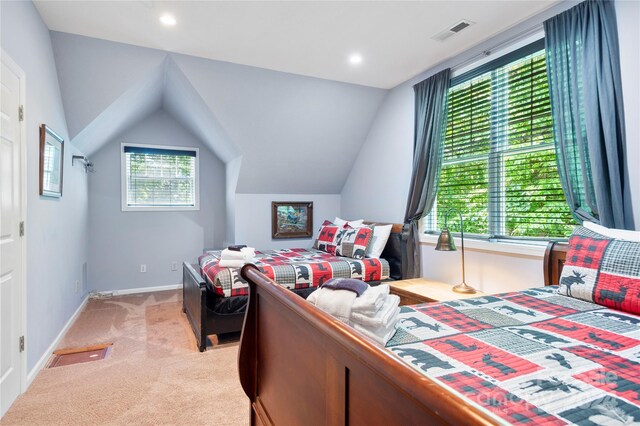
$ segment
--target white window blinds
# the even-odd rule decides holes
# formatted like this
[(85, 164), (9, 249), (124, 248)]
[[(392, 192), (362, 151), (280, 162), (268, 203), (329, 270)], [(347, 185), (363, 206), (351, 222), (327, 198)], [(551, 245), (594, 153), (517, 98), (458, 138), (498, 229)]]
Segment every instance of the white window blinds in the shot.
[(494, 238), (546, 238), (568, 236), (574, 224), (565, 200), (558, 175), (553, 137), (552, 119), (546, 72), (545, 54), (542, 42), (515, 52), (453, 81), (449, 93), (448, 118), (443, 151), (443, 160), (435, 207), (426, 223), (426, 230), (434, 231), (444, 226), (444, 216), (437, 213), (452, 207), (459, 209), (465, 217), (465, 233)]
[(198, 154), (197, 149), (167, 149), (158, 147), (123, 145), (123, 160), (125, 183), (123, 194), (123, 206), (129, 209), (144, 208), (171, 209), (176, 208), (197, 209), (197, 166)]

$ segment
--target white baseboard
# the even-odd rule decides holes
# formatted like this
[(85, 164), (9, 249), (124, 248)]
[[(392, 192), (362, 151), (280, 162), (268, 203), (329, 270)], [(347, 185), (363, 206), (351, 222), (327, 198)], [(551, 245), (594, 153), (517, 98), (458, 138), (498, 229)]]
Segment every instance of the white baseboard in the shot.
[(101, 291), (95, 293), (101, 296), (115, 296), (132, 294), (162, 291), (181, 289), (183, 285), (182, 286), (182, 282), (177, 284), (173, 284), (160, 286), (147, 287), (127, 289), (106, 291)]
[[(25, 393), (37, 375), (45, 366), (51, 355), (56, 349), (58, 345), (68, 330), (82, 311), (88, 302), (89, 296), (87, 295), (71, 317), (69, 319), (65, 325), (51, 344), (47, 349), (40, 359), (27, 375), (27, 382), (25, 390)], [(27, 340), (27, 351), (29, 342)]]

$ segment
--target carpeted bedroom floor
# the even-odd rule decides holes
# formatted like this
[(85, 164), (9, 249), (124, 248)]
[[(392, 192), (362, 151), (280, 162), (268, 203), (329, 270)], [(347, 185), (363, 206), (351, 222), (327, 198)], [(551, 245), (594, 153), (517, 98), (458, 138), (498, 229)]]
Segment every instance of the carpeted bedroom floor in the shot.
[(105, 299), (91, 299), (59, 345), (60, 349), (114, 342), (109, 357), (105, 360), (41, 370), (27, 392), (20, 396), (0, 422), (9, 425), (59, 424), (70, 425), (105, 424), (201, 424), (232, 425), (247, 424), (249, 420), (249, 403), (239, 384), (236, 362), (238, 347), (237, 342), (219, 343), (199, 354), (195, 339), (181, 308), (181, 291), (159, 292), (121, 296)]

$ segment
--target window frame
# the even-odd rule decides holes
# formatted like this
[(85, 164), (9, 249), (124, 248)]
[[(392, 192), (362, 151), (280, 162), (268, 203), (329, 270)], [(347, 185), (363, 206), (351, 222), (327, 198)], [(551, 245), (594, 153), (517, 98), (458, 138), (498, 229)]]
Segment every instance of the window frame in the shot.
[[(567, 237), (513, 237), (505, 236), (506, 215), (504, 205), (497, 205), (494, 200), (504, 200), (503, 196), (497, 197), (496, 194), (504, 194), (505, 189), (503, 183), (495, 184), (504, 181), (504, 161), (507, 156), (554, 149), (553, 142), (543, 144), (530, 147), (523, 147), (509, 148), (492, 141), (489, 152), (475, 155), (462, 159), (442, 160), (441, 167), (443, 168), (448, 165), (466, 163), (482, 160), (487, 162), (487, 190), (488, 204), (487, 208), (488, 234), (464, 233), (468, 238), (482, 242), (493, 244), (500, 243), (507, 244), (512, 250), (514, 246), (529, 245), (534, 246), (536, 251), (541, 243), (551, 241), (567, 241)], [(510, 63), (545, 49), (544, 33), (538, 33), (524, 43), (516, 45), (500, 54), (497, 58), (489, 60), (485, 58), (465, 67), (461, 72), (454, 72), (451, 79), (450, 89), (489, 72), (491, 80), (495, 79), (499, 70)], [(420, 222), (422, 239), (422, 243), (429, 243), (440, 231), (437, 227), (437, 197), (431, 210)], [(452, 235), (460, 236), (459, 230), (451, 229)], [(492, 134), (496, 131), (495, 125), (492, 121), (490, 130)], [(491, 167), (492, 162), (501, 163), (501, 167)], [(530, 254), (527, 248), (522, 254)], [(489, 249), (482, 244), (482, 249)], [(492, 114), (494, 106), (492, 101)]]
[[(140, 144), (123, 142), (120, 147), (121, 171), (121, 208), (122, 212), (152, 212), (189, 211), (200, 211), (200, 206), (199, 168), (199, 148), (195, 147), (174, 146), (164, 145)], [(126, 158), (125, 147), (133, 147), (166, 150), (195, 152), (194, 177), (194, 206), (169, 206), (165, 205), (159, 206), (132, 206), (128, 204), (128, 177), (126, 167)]]

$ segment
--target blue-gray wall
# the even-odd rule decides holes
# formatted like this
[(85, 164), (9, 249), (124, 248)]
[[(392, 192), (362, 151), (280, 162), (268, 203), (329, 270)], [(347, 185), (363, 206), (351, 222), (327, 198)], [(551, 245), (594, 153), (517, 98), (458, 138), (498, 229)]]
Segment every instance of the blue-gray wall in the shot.
[[(339, 214), (341, 190), (385, 94), (385, 90), (296, 75), (155, 50), (53, 31), (52, 37), (63, 100), (74, 143), (87, 149), (98, 170), (90, 179), (90, 283), (93, 290), (104, 291), (174, 284), (180, 281), (179, 274), (167, 270), (167, 264), (176, 260), (193, 260), (203, 247), (220, 247), (237, 241), (261, 247), (301, 245), (310, 247), (311, 241), (272, 241), (270, 237), (270, 201), (305, 199), (315, 201), (316, 225)], [(158, 108), (168, 112), (172, 118), (224, 162), (224, 175), (215, 181), (216, 207), (223, 210), (213, 218), (194, 221), (201, 226), (214, 226), (216, 238), (176, 230), (166, 230), (156, 237), (155, 229), (176, 227), (167, 221), (167, 214), (156, 212), (142, 213), (119, 212), (119, 189), (114, 184), (120, 177), (119, 164), (104, 157), (117, 151), (113, 141), (120, 141), (134, 127), (137, 138), (153, 139), (163, 135), (147, 124), (137, 125), (142, 118)], [(169, 251), (158, 239), (177, 239), (178, 243)], [(139, 231), (131, 238), (132, 227), (145, 225), (150, 232)], [(147, 263), (149, 273), (139, 273), (140, 263)]]
[[(78, 146), (86, 146), (90, 155), (107, 130), (131, 124), (124, 119), (148, 111), (160, 98), (164, 107), (213, 150), (226, 163), (242, 155), (236, 193), (297, 193), (339, 194), (385, 94), (385, 90), (297, 75), (133, 46), (64, 33), (54, 32), (52, 37), (67, 118)], [(156, 85), (157, 75), (163, 75), (165, 79)]]
[[(340, 215), (341, 208), (340, 204), (341, 198), (339, 194), (284, 194), (236, 194), (235, 239), (237, 243), (245, 244), (258, 248), (309, 248), (313, 245), (317, 232), (324, 220), (331, 220)], [(292, 239), (271, 239), (271, 225), (271, 201), (298, 202), (313, 201), (313, 234), (312, 238)]]
[[(110, 291), (178, 284), (182, 282), (182, 262), (187, 260), (193, 263), (206, 247), (221, 247), (225, 236), (225, 166), (204, 144), (183, 127), (169, 114), (162, 110), (158, 110), (111, 140), (92, 156), (96, 172), (90, 175), (89, 182), (89, 281), (91, 290)], [(167, 211), (163, 212), (121, 211), (121, 160), (120, 149), (123, 142), (129, 143), (191, 147), (199, 148), (200, 209), (196, 211)], [(140, 264), (146, 264), (147, 273), (140, 273)], [(172, 262), (178, 262), (178, 270), (171, 271)]]
[[(31, 2), (1, 2), (1, 47), (26, 73), (26, 103), (25, 107), (27, 155), (27, 189), (26, 234), (28, 265), (26, 278), (27, 292), (27, 328), (26, 332), (27, 372), (31, 371), (79, 306), (84, 296), (83, 291), (75, 292), (75, 280), (82, 282), (82, 268), (87, 259), (87, 178), (83, 169), (71, 166), (71, 155), (80, 153), (69, 143), (67, 127), (59, 88), (49, 32)], [(39, 125), (45, 122), (65, 139), (63, 195), (60, 199), (39, 197)]]
[[(160, 51), (53, 31), (52, 37), (63, 100), (74, 143), (87, 150), (99, 171), (90, 178), (91, 256), (89, 265), (91, 288), (100, 291), (172, 284), (179, 281), (178, 274), (166, 271), (165, 264), (170, 260), (192, 259), (204, 247), (220, 247), (237, 241), (258, 246), (290, 246), (293, 241), (272, 241), (270, 237), (270, 201), (299, 199), (301, 195), (315, 202), (317, 223), (340, 213), (340, 192), (386, 92), (385, 90), (302, 76)], [(225, 174), (216, 188), (222, 190), (222, 196), (216, 198), (216, 207), (224, 210), (214, 224), (217, 237), (203, 242), (197, 235), (182, 234), (178, 250), (166, 258), (166, 249), (153, 238), (138, 238), (128, 255), (110, 254), (130, 229), (123, 223), (132, 223), (131, 214), (102, 210), (103, 196), (99, 185), (113, 185), (113, 179), (119, 179), (119, 167), (100, 167), (106, 151), (115, 150), (111, 145), (125, 129), (135, 127), (142, 118), (159, 108), (164, 110), (194, 137), (198, 139), (223, 161)], [(139, 272), (139, 264), (146, 263), (138, 253), (145, 253), (160, 263), (144, 275)], [(164, 223), (161, 213), (146, 213), (145, 224)], [(156, 133), (146, 124), (137, 136), (147, 131), (152, 138)], [(95, 237), (96, 232), (111, 242), (102, 247), (101, 238)], [(305, 246), (311, 245), (311, 239), (297, 242)], [(110, 195), (112, 205), (119, 193)], [(180, 231), (170, 234), (177, 239)]]
[(182, 55), (173, 55), (172, 58), (197, 91), (237, 148), (242, 159), (236, 193), (339, 194), (385, 94), (385, 90), (319, 79)]

